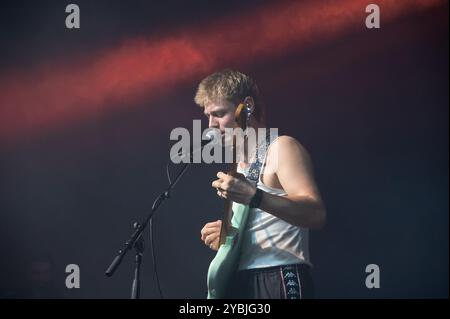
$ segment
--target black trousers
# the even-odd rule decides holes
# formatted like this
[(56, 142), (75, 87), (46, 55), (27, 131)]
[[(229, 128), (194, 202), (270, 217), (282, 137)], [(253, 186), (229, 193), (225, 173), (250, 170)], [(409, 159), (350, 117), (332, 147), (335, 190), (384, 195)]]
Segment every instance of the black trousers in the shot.
[(287, 265), (264, 268), (253, 269), (240, 271), (236, 273), (228, 291), (227, 298), (234, 299), (309, 299), (314, 298), (314, 290), (312, 278), (310, 272), (310, 267), (306, 264), (295, 264), (291, 265)]

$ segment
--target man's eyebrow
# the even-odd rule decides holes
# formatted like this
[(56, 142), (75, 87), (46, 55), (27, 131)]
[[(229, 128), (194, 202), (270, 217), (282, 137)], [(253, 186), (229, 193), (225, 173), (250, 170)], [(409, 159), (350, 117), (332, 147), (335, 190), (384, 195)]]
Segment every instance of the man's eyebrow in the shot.
[(203, 113), (204, 113), (206, 117), (207, 116), (210, 114), (212, 114), (223, 111), (224, 109), (224, 107), (220, 105), (215, 106), (212, 110), (209, 114), (206, 110), (206, 108)]
[(215, 106), (213, 109), (212, 107), (211, 113), (216, 112), (217, 112), (221, 111), (225, 109), (225, 107), (220, 105)]

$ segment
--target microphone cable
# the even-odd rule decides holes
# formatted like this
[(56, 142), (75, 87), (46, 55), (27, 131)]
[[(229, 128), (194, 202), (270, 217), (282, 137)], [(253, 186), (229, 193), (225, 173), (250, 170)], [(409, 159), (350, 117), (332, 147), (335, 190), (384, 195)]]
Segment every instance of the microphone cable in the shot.
[[(149, 222), (150, 223), (149, 228), (149, 232), (148, 237), (150, 245), (151, 254), (154, 272), (154, 278), (155, 278), (160, 299), (164, 299), (163, 293), (161, 288), (157, 267), (155, 249), (154, 241), (153, 215)], [(169, 184), (171, 184), (170, 164), (170, 160), (169, 160), (166, 165), (166, 173)], [(155, 200), (152, 205), (152, 210), (153, 210), (156, 204), (161, 198), (161, 196), (160, 196), (155, 199)]]

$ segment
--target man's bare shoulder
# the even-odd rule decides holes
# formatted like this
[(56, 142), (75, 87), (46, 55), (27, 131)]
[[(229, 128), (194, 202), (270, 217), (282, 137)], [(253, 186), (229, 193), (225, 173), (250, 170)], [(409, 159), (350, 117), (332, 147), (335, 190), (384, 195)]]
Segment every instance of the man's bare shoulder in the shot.
[[(276, 155), (283, 157), (286, 156), (290, 156), (301, 157), (309, 161), (309, 154), (305, 147), (295, 138), (291, 136), (286, 135), (282, 135), (275, 139), (271, 146), (272, 150), (269, 151), (269, 155), (273, 156)], [(277, 154), (274, 153), (277, 152)]]
[(320, 199), (320, 195), (314, 178), (312, 163), (308, 152), (298, 140), (290, 136), (283, 135), (277, 138), (272, 144), (274, 148), (269, 150), (270, 162), (270, 168), (277, 178), (279, 183), (288, 195), (304, 196), (315, 199)]

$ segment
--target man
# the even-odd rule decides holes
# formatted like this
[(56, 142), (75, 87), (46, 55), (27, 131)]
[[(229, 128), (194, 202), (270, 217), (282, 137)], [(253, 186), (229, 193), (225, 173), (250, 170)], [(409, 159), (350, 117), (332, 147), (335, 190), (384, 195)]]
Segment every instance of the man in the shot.
[[(279, 136), (273, 141), (267, 149), (261, 170), (255, 184), (241, 175), (233, 176), (218, 171), (216, 180), (212, 182), (212, 187), (216, 189), (219, 197), (246, 205), (252, 204), (258, 206), (251, 209), (243, 238), (242, 251), (238, 270), (229, 294), (229, 298), (312, 298), (313, 294), (308, 245), (308, 230), (322, 227), (326, 219), (326, 211), (314, 179), (311, 160), (307, 152), (298, 141), (288, 136)], [(265, 126), (264, 111), (257, 86), (250, 77), (237, 71), (225, 70), (211, 74), (200, 82), (194, 101), (202, 107), (209, 120), (209, 127), (219, 129), (223, 135), (226, 128), (236, 128), (235, 113), (237, 106), (242, 102), (251, 112), (249, 126), (256, 129)], [(221, 220), (206, 224), (201, 231), (201, 238), (207, 246), (214, 250), (218, 250), (220, 236)], [(252, 155), (247, 153), (245, 159), (238, 164), (238, 172), (245, 172), (249, 167)]]

